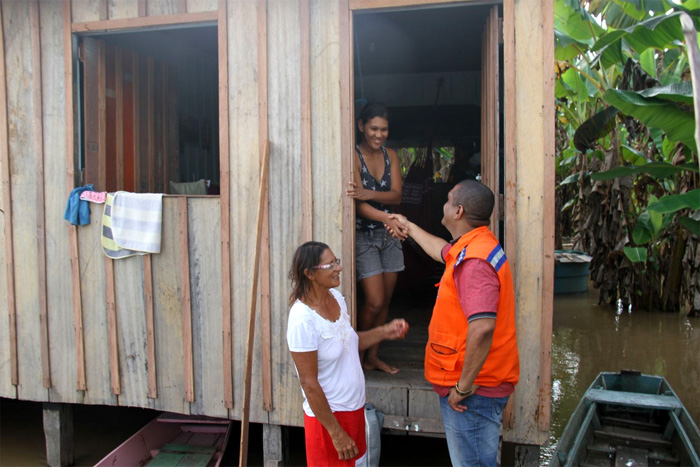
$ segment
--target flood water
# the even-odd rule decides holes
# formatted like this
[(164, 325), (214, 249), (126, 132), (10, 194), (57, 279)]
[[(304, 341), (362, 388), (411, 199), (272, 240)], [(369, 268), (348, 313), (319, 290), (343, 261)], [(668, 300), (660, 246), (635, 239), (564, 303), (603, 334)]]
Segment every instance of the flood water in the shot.
[[(591, 289), (588, 293), (556, 296), (554, 302), (552, 368), (552, 419), (550, 445), (542, 450), (541, 463), (546, 464), (568, 419), (584, 392), (599, 372), (633, 369), (666, 377), (697, 423), (700, 417), (700, 318), (686, 318), (675, 314), (617, 311), (606, 306), (597, 306), (597, 292)], [(142, 409), (86, 406), (74, 406), (75, 437), (75, 465), (93, 465), (155, 416), (157, 412)], [(46, 465), (40, 403), (0, 399), (0, 466), (35, 466)], [(447, 465), (449, 460), (444, 439), (383, 435), (381, 465)], [(262, 430), (260, 425), (250, 424), (249, 465), (262, 465)], [(290, 465), (304, 465), (303, 431), (298, 428), (290, 429)], [(223, 465), (238, 465), (239, 424), (234, 423)]]
[(656, 313), (623, 309), (619, 311), (606, 305), (597, 306), (598, 292), (591, 288), (587, 293), (555, 296), (553, 323), (552, 374), (552, 416), (550, 442), (551, 446), (543, 451), (543, 460), (549, 457), (571, 414), (585, 391), (600, 371), (616, 372), (625, 369), (638, 370), (644, 373), (664, 376), (682, 401), (697, 424), (700, 420), (700, 318), (687, 318), (678, 314)]

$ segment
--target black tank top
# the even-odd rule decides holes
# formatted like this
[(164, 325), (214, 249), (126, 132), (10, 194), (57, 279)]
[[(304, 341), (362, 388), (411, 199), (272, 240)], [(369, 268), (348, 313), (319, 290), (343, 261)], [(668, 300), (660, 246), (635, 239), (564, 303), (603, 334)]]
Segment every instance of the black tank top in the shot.
[[(378, 181), (372, 176), (366, 164), (358, 145), (356, 148), (361, 164), (361, 181), (364, 189), (387, 192), (391, 190), (391, 181), (390, 160), (386, 149), (382, 146), (382, 150), (385, 163), (385, 169), (382, 178)], [(373, 231), (384, 227), (382, 222), (371, 220), (357, 214), (356, 219), (356, 231)], [(367, 203), (376, 209), (389, 213), (393, 213), (392, 209), (387, 205), (371, 200), (367, 201)]]

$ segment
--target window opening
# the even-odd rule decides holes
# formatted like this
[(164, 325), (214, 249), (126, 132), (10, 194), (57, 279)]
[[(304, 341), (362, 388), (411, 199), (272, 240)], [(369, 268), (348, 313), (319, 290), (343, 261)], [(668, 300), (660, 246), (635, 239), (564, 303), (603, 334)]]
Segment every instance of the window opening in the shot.
[(94, 183), (98, 191), (126, 191), (176, 194), (219, 195), (218, 88), (218, 47), (216, 26), (189, 26), (87, 35), (80, 37), (80, 68), (79, 72), (81, 148), (80, 166), (83, 183)]

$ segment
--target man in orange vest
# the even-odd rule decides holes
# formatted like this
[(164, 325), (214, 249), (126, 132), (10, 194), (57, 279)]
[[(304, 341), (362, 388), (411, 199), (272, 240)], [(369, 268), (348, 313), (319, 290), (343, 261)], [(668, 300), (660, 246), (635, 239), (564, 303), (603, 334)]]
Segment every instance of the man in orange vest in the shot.
[(447, 201), (444, 205), (442, 223), (453, 237), (451, 243), (430, 234), (397, 213), (392, 216), (404, 225), (404, 234), (410, 236), (434, 259), (447, 265), (440, 284), (429, 328), (429, 338), (425, 353), (425, 376), (439, 396), (450, 457), (454, 466), (497, 466), (503, 410), (519, 379), (519, 362), (516, 337), (514, 288), (509, 263), (500, 244), (488, 227), (494, 204), (494, 194), (488, 187), (474, 180), (466, 180), (459, 183), (449, 192)]

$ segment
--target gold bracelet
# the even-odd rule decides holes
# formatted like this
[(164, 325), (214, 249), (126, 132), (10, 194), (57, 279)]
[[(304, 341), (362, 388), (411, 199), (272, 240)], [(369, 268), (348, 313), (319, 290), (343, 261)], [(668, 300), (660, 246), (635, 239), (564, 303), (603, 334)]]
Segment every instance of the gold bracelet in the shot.
[(470, 389), (466, 391), (464, 391), (460, 390), (458, 383), (459, 382), (457, 382), (454, 387), (456, 391), (459, 396), (464, 397), (471, 395), (471, 394), (473, 391), (473, 390), (470, 386)]

